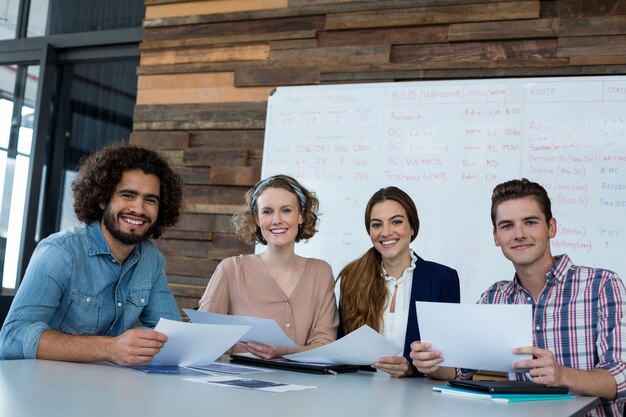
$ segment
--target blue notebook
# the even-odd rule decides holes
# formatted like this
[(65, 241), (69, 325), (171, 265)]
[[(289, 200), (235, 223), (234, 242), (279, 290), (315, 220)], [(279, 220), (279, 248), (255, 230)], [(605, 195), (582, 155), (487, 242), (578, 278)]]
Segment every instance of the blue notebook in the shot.
[(432, 389), (443, 394), (469, 398), (487, 399), (497, 402), (511, 403), (537, 401), (567, 400), (576, 398), (571, 394), (495, 394), (470, 390), (448, 386), (436, 386)]

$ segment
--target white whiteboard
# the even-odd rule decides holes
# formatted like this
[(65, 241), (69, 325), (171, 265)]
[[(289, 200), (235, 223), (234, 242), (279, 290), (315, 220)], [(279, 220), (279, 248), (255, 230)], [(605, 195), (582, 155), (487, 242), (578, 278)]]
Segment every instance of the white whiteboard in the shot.
[(487, 287), (497, 280), (512, 279), (515, 270), (493, 243), (490, 215), (490, 197), (494, 186), (503, 181), (524, 177), (542, 184), (549, 191), (558, 225), (557, 235), (552, 241), (553, 254), (569, 253), (574, 263), (611, 269), (626, 279), (626, 76), (603, 77), (501, 79), (457, 81), (435, 81), (290, 87), (278, 88), (269, 99), (266, 125), (262, 177), (280, 173), (292, 175), (318, 194), (322, 213), (319, 231), (307, 244), (299, 243), (296, 250), (299, 254), (328, 260), (336, 274), (349, 261), (355, 259), (372, 246), (363, 219), (365, 205), (372, 194), (381, 187), (395, 185), (409, 193), (417, 204), (421, 224), (419, 234), (412, 246), (421, 257), (454, 267), (460, 274), (462, 302), (474, 302)]

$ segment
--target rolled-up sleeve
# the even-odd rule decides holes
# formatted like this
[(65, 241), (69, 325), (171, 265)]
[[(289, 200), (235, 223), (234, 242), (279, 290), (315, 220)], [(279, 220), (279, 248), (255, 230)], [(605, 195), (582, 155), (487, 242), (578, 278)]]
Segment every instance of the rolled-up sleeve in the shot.
[(339, 318), (336, 299), (334, 291), (335, 282), (330, 265), (324, 263), (320, 270), (319, 285), (315, 286), (321, 291), (316, 295), (310, 294), (318, 303), (312, 307), (315, 308), (314, 315), (314, 320), (312, 326), (311, 333), (306, 343), (308, 345), (321, 346), (332, 342), (336, 340)]
[(61, 248), (42, 241), (33, 254), (23, 280), (14, 299), (8, 315), (0, 333), (1, 356), (5, 359), (29, 359), (36, 358), (37, 350), (41, 334), (49, 328), (49, 323), (59, 306), (73, 268), (73, 258)]
[(623, 283), (616, 274), (606, 271), (607, 275), (598, 295), (598, 333), (596, 344), (599, 362), (596, 367), (604, 369), (612, 375), (615, 380), (617, 388), (617, 395), (615, 401), (620, 402), (626, 402), (626, 364), (625, 360), (626, 350), (626, 323), (624, 315), (624, 303), (626, 299), (626, 291)]

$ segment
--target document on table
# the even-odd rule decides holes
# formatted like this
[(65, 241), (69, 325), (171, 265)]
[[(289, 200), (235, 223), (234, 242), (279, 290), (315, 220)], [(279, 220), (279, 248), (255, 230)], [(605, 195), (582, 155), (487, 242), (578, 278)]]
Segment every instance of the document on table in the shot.
[(378, 361), (381, 357), (388, 356), (397, 356), (403, 349), (387, 339), (366, 325), (358, 329), (339, 339), (329, 344), (310, 350), (293, 354), (285, 355), (284, 357), (291, 360), (302, 362), (332, 364), (370, 365)]
[(214, 361), (233, 345), (238, 342), (245, 333), (249, 330), (251, 326), (227, 325), (215, 325), (180, 322), (161, 318), (154, 330), (164, 333), (168, 336), (168, 340), (160, 350), (147, 365), (187, 365), (206, 364)]
[(513, 354), (512, 350), (517, 347), (532, 346), (532, 305), (525, 305), (436, 303), (432, 302), (416, 302), (417, 316), (421, 340), (431, 344), (433, 350), (441, 351), (444, 360), (439, 366), (445, 366), (509, 372), (520, 372), (512, 370), (512, 363), (532, 358), (530, 354)]
[(260, 343), (273, 346), (288, 347), (298, 347), (280, 328), (276, 322), (272, 319), (244, 316), (237, 316), (212, 313), (188, 309), (182, 309), (193, 323), (217, 324), (240, 325), (246, 325), (252, 327), (244, 336), (241, 341), (247, 342)]
[(317, 388), (314, 386), (305, 386), (294, 384), (271, 381), (260, 380), (227, 376), (215, 376), (213, 377), (185, 378), (186, 381), (201, 383), (207, 383), (227, 387), (241, 388), (272, 392), (281, 392), (296, 391)]

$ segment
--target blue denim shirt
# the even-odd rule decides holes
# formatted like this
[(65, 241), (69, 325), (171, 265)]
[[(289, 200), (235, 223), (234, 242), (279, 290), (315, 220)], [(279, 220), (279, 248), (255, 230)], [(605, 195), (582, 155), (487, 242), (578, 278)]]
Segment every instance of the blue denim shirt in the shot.
[(173, 295), (168, 287), (165, 272), (165, 259), (153, 243), (147, 240), (137, 244), (125, 262), (121, 264), (113, 257), (103, 235), (98, 221), (88, 225), (57, 233), (41, 241), (34, 252), (0, 334), (0, 355), (6, 359), (35, 358), (41, 333), (49, 328), (70, 334), (117, 336), (139, 324), (148, 327), (154, 327), (161, 317), (176, 320), (181, 320)]

